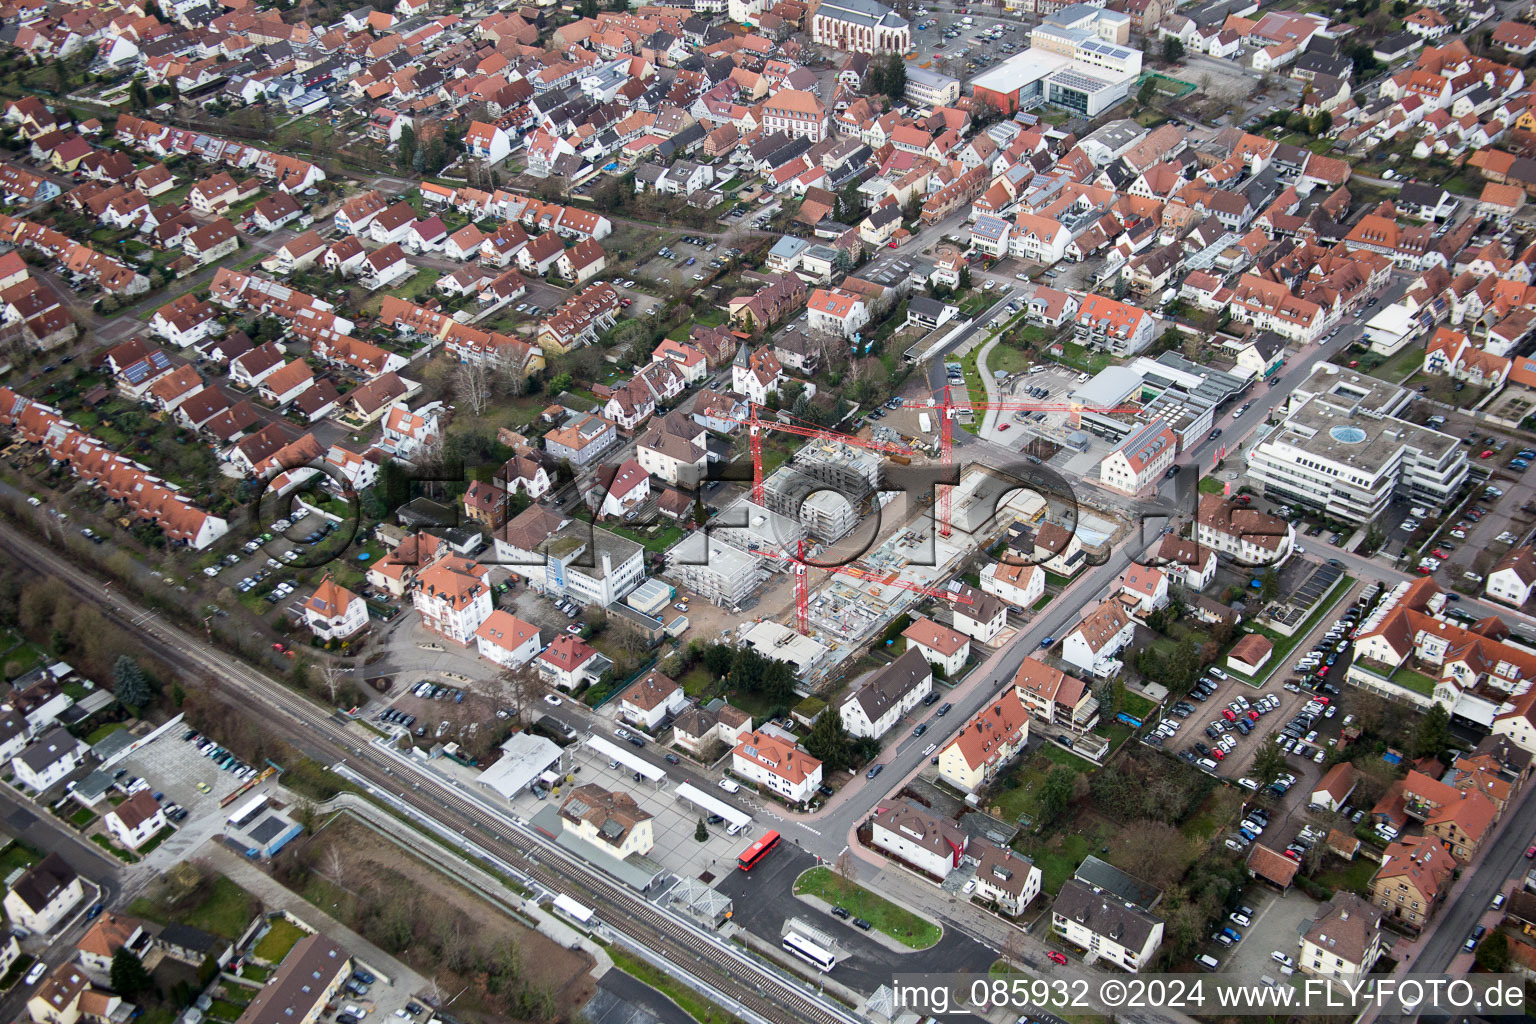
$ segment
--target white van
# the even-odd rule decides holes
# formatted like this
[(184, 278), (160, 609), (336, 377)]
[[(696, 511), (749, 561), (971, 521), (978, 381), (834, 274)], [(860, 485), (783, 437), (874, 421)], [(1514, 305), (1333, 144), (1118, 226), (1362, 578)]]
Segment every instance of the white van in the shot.
[(740, 785), (731, 779), (722, 779), (718, 784), (719, 788), (729, 793), (736, 793), (740, 791)]
[(1196, 964), (1205, 970), (1214, 971), (1219, 968), (1220, 962), (1215, 958), (1207, 954), (1202, 954), (1195, 958)]

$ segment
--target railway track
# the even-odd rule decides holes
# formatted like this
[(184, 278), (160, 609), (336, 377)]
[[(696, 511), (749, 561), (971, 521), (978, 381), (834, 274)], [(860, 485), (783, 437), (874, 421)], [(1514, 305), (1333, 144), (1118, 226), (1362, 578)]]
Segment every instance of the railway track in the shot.
[(168, 665), (212, 679), (256, 704), (278, 713), (266, 715), (267, 724), (323, 763), (346, 761), (351, 770), (439, 823), (450, 824), (492, 853), (520, 866), (524, 873), (551, 890), (565, 892), (598, 908), (607, 926), (661, 956), (688, 976), (735, 1000), (743, 1011), (774, 1024), (859, 1024), (853, 1014), (837, 1012), (790, 981), (725, 943), (714, 941), (554, 847), (505, 822), (497, 808), (471, 800), (431, 773), (415, 769), (412, 783), (351, 734), (329, 714), (263, 674), (208, 649), (201, 640), (120, 597), (108, 597), (100, 583), (73, 564), (7, 524), (0, 524), (0, 548), (53, 576), (120, 625), (134, 633)]

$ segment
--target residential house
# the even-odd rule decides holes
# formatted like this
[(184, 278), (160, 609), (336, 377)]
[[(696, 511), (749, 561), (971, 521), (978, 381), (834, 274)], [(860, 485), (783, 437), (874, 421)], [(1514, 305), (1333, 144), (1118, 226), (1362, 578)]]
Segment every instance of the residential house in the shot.
[(823, 778), (822, 763), (778, 736), (754, 730), (742, 735), (732, 753), (731, 770), (736, 776), (758, 785), (760, 792), (768, 792), (792, 804), (804, 803), (815, 793)]
[(622, 719), (653, 733), (669, 717), (680, 713), (687, 704), (687, 698), (681, 685), (659, 672), (651, 671), (626, 688), (621, 695), (619, 712)]
[(848, 734), (857, 738), (881, 738), (932, 691), (932, 668), (920, 652), (909, 648), (896, 660), (873, 673), (838, 705), (837, 712)]
[(148, 789), (137, 792), (102, 816), (107, 833), (120, 845), (130, 850), (137, 850), (169, 825), (161, 805)]
[(475, 633), (476, 646), (481, 656), (505, 669), (517, 669), (528, 663), (541, 652), (540, 629), (500, 609), (491, 612)]
[(903, 799), (896, 799), (877, 809), (871, 820), (872, 845), (900, 861), (936, 879), (943, 880), (959, 865), (968, 845), (969, 835), (953, 820), (942, 816), (930, 809)]
[(1028, 744), (1030, 715), (1024, 707), (1016, 688), (1010, 687), (975, 715), (939, 753), (939, 777), (963, 792), (973, 793), (997, 776), (1011, 758)]

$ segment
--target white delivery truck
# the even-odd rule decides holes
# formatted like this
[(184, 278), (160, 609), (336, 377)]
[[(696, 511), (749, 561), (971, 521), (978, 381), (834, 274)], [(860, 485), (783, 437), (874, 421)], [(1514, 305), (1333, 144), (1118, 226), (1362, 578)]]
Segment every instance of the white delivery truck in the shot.
[(919, 413), (919, 423), (921, 431), (925, 434), (931, 433), (933, 428), (930, 416), (926, 413)]

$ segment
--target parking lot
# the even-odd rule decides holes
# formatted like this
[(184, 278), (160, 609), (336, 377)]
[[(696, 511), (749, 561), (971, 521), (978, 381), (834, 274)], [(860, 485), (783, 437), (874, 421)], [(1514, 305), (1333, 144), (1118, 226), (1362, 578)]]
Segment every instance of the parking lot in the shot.
[[(1214, 767), (1203, 765), (1212, 774), (1232, 780), (1247, 778), (1260, 743), (1279, 735), (1316, 696), (1323, 696), (1334, 711), (1324, 711), (1302, 735), (1303, 749), (1293, 744), (1287, 758), (1290, 772), (1298, 778), (1295, 786), (1279, 802), (1287, 806), (1297, 792), (1311, 793), (1309, 786), (1321, 775), (1332, 738), (1336, 740), (1349, 695), (1339, 683), (1347, 671), (1351, 649), (1336, 651), (1342, 640), (1324, 641), (1336, 622), (1347, 613), (1365, 586), (1358, 583), (1287, 657), (1263, 686), (1257, 687), (1217, 668), (1208, 669), (1204, 677), (1215, 686), (1203, 702), (1190, 694), (1180, 700), (1193, 709), (1186, 718), (1169, 717), (1179, 726), (1163, 743), (1184, 752), (1180, 756), (1214, 762)], [(1310, 650), (1327, 645), (1336, 661), (1321, 678), (1311, 675), (1316, 684), (1335, 688), (1339, 693), (1303, 691), (1296, 683), (1296, 666)], [(1225, 738), (1230, 748), (1220, 759), (1209, 752)], [(1251, 731), (1245, 736), (1235, 723), (1239, 717), (1249, 717)], [(1316, 736), (1309, 741), (1306, 737), (1315, 730)]]
[[(218, 802), (245, 783), (235, 772), (217, 767), (212, 759), (199, 753), (199, 745), (214, 737), (185, 742), (182, 737), (191, 727), (171, 730), (125, 757), (117, 767), (126, 771), (125, 779), (137, 775), (149, 783), (151, 792), (163, 793), (162, 807), (175, 803), (190, 813), (178, 825), (178, 831), (150, 854), (152, 865), (167, 866), (191, 858), (195, 850), (210, 837), (219, 833), (225, 821), (225, 812)], [(262, 786), (276, 787), (270, 780)]]
[(1226, 923), (1245, 937), (1228, 949), (1212, 939), (1201, 951), (1221, 961), (1220, 972), (1243, 984), (1258, 984), (1266, 976), (1278, 983), (1286, 983), (1287, 977), (1272, 954), (1277, 951), (1295, 961), (1298, 944), (1296, 939), (1302, 928), (1315, 918), (1318, 903), (1295, 889), (1283, 896), (1260, 884), (1251, 884), (1237, 902), (1253, 911), (1247, 927), (1229, 918)]
[(996, 12), (983, 14), (965, 8), (953, 13), (930, 10), (919, 5), (912, 12), (914, 34), (913, 45), (918, 52), (915, 62), (920, 66), (964, 79), (984, 70), (1021, 51), (1028, 46), (1028, 26), (1037, 19), (1023, 19), (1016, 15), (999, 16)]
[(633, 273), (636, 283), (649, 280), (660, 287), (697, 285), (728, 269), (732, 258), (740, 255), (740, 251), (705, 237), (689, 235), (660, 245), (653, 257), (638, 266)]

